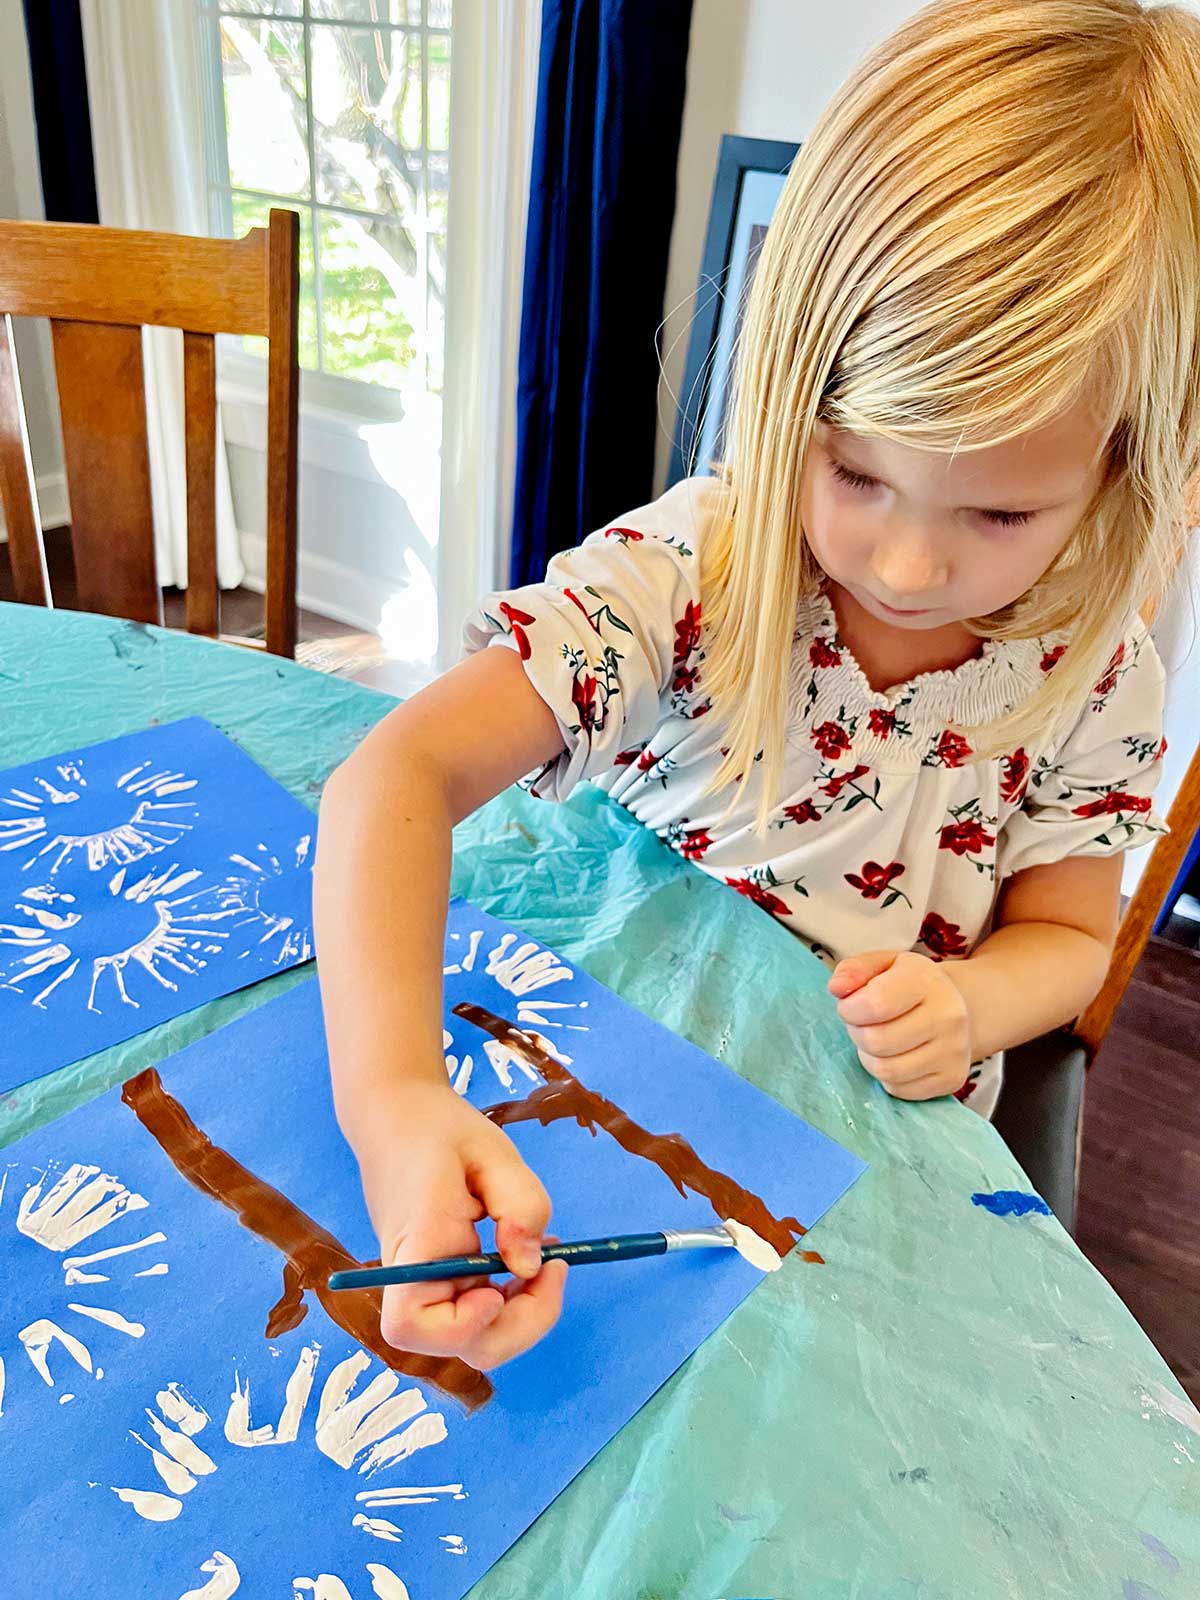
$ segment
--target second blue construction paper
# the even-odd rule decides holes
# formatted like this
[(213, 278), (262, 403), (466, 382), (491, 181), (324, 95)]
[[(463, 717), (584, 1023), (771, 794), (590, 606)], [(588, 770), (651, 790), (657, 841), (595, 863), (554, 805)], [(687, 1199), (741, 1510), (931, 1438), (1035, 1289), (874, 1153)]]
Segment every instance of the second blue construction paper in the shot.
[(192, 717), (0, 772), (0, 1092), (97, 1052), (208, 1001), (311, 958), (311, 882), (317, 818), (209, 722)]

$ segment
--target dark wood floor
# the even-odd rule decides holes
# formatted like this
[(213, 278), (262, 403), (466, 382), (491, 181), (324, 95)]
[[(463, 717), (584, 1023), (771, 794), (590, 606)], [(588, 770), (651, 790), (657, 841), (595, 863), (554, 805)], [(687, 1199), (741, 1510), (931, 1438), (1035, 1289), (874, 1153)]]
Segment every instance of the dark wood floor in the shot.
[[(1087, 1084), (1077, 1237), (1083, 1251), (1115, 1288), (1196, 1402), (1200, 1401), (1200, 1241), (1197, 1230), (1197, 1198), (1200, 1194), (1200, 953), (1196, 949), (1200, 925), (1175, 918), (1166, 937), (1151, 940)], [(313, 613), (301, 612), (301, 656), (314, 666), (390, 689), (389, 666), (375, 638)], [(262, 598), (242, 589), (222, 597), (222, 627), (227, 632), (249, 634), (262, 627)], [(70, 608), (75, 596), (69, 544), (62, 529), (47, 536), (47, 557), (57, 603)], [(183, 595), (168, 591), (163, 600), (167, 626), (183, 624)], [(0, 545), (0, 599), (12, 598), (7, 549)]]

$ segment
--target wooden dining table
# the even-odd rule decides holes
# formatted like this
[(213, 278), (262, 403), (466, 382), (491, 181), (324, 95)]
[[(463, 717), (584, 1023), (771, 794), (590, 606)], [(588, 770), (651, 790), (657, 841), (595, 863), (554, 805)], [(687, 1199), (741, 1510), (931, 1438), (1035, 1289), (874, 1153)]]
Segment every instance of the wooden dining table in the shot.
[[(826, 969), (767, 913), (683, 861), (600, 791), (586, 784), (561, 805), (510, 788), (456, 829), (452, 890), (548, 945), (863, 1158), (869, 1170), (811, 1233), (819, 1264), (792, 1254), (684, 1364), (470, 1591), (481, 1600), (721, 1600), (1186, 1600), (1200, 1595), (1200, 1417), (1132, 1316), (1052, 1216), (995, 1195), (1028, 1195), (1030, 1184), (990, 1124), (956, 1101), (895, 1102), (862, 1069), (826, 992)], [(329, 774), (395, 701), (382, 693), (261, 653), (96, 615), (0, 604), (0, 766), (8, 767), (193, 714), (208, 718), (314, 812)], [(7, 1144), (311, 976), (311, 964), (226, 997), (0, 1097), (0, 1141)], [(421, 1600), (420, 1573), (409, 1576), (412, 1600)]]

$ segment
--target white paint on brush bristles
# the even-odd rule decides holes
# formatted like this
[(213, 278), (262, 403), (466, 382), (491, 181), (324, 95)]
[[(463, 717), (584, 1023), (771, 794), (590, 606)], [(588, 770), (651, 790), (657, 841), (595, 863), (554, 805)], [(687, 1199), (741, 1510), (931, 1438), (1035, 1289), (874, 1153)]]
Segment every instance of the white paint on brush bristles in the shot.
[(732, 1236), (739, 1254), (752, 1265), (765, 1272), (779, 1270), (782, 1264), (781, 1258), (770, 1243), (762, 1238), (750, 1227), (731, 1218), (726, 1218), (722, 1225)]

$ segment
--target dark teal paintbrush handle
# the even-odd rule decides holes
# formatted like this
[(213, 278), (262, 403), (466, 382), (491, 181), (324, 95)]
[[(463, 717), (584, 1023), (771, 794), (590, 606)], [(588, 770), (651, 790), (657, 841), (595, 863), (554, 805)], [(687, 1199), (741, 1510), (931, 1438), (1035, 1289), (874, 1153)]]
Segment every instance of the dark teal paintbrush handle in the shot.
[[(337, 1272), (329, 1278), (329, 1289), (338, 1290), (386, 1286), (396, 1284), (446, 1280), (461, 1277), (509, 1271), (500, 1253), (478, 1254), (389, 1267), (366, 1268)], [(588, 1240), (562, 1242), (543, 1246), (540, 1253), (543, 1262), (561, 1259), (574, 1266), (631, 1259), (665, 1253), (668, 1244), (661, 1231)]]

